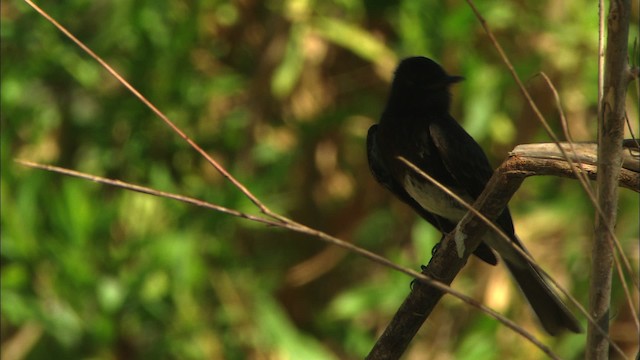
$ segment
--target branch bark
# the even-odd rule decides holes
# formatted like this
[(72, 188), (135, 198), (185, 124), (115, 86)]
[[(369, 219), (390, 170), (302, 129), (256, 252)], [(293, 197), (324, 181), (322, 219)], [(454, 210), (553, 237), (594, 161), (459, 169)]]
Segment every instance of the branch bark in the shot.
[[(508, 202), (526, 177), (537, 175), (548, 175), (574, 178), (575, 175), (568, 162), (564, 160), (556, 144), (530, 144), (516, 147), (509, 158), (497, 169), (481, 195), (472, 206), (489, 219), (494, 219), (506, 206)], [(400, 358), (419, 329), (428, 317), (443, 294), (440, 290), (417, 281), (408, 296), (398, 310), (391, 321), (370, 352), (366, 359), (396, 359)], [(466, 263), (469, 256), (479, 244), (482, 234), (489, 228), (482, 220), (469, 212), (461, 221), (453, 232), (447, 235), (427, 266), (423, 269), (422, 273), (446, 284), (450, 284), (458, 273)], [(638, 150), (636, 146), (625, 151), (628, 166), (620, 172), (620, 185), (640, 193), (640, 173), (633, 159), (638, 156)], [(597, 168), (594, 164), (597, 148), (594, 143), (577, 146), (577, 155), (573, 157), (574, 162), (579, 162), (589, 178), (594, 179), (597, 174)]]
[(622, 150), (619, 145), (623, 139), (625, 122), (625, 98), (630, 72), (627, 60), (628, 56), (628, 42), (631, 5), (630, 0), (611, 0), (607, 20), (607, 33), (605, 58), (604, 79), (598, 124), (598, 159), (597, 196), (599, 206), (602, 211), (602, 216), (596, 213), (590, 282), (589, 311), (598, 324), (589, 324), (587, 332), (587, 346), (586, 359), (607, 359), (609, 355), (609, 341), (596, 329), (595, 325), (608, 332), (609, 315), (614, 249), (612, 234), (609, 230), (615, 228), (618, 199), (618, 178), (621, 171), (622, 157)]

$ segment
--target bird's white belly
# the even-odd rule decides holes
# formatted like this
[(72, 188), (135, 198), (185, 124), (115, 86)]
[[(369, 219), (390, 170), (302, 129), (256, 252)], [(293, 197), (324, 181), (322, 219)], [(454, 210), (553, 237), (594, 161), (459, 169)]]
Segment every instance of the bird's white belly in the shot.
[[(457, 223), (467, 213), (467, 209), (465, 208), (435, 185), (425, 179), (416, 180), (410, 176), (406, 176), (404, 180), (404, 186), (409, 195), (421, 205), (425, 210)], [(497, 250), (501, 257), (507, 259), (513, 264), (520, 266), (526, 266), (526, 261), (514, 248), (510, 241), (504, 239), (492, 230), (490, 230), (481, 238), (484, 242), (495, 250)], [(473, 200), (466, 192), (454, 189), (449, 189), (468, 203), (472, 204)]]
[[(413, 176), (407, 175), (404, 180), (404, 187), (410, 196), (420, 204), (425, 210), (450, 220), (457, 222), (466, 214), (467, 210), (453, 198), (448, 195), (438, 187), (430, 182), (426, 179), (421, 179), (417, 180)], [(467, 203), (473, 203), (472, 199), (466, 194), (462, 194), (454, 189), (450, 189), (456, 194), (464, 199)]]

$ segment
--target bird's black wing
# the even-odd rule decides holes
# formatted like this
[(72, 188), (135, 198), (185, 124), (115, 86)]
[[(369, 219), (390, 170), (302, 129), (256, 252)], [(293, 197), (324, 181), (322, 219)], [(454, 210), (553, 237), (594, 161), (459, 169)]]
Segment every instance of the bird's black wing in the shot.
[(442, 232), (450, 231), (450, 229), (444, 229), (435, 215), (423, 209), (404, 189), (391, 175), (388, 171), (381, 156), (380, 156), (376, 138), (377, 135), (378, 125), (374, 124), (369, 128), (367, 136), (367, 153), (369, 166), (370, 170), (376, 181), (388, 190), (395, 196), (412, 207), (418, 214), (435, 227)]
[(438, 119), (430, 124), (429, 129), (430, 136), (438, 151), (439, 155), (448, 171), (455, 179), (459, 186), (467, 191), (471, 197), (475, 199), (481, 194), (493, 173), (493, 170), (484, 152), (477, 142), (457, 123), (455, 119), (449, 117), (445, 119)]
[[(425, 220), (444, 234), (451, 232), (456, 226), (448, 220), (431, 213), (426, 210), (408, 194), (402, 186), (392, 177), (379, 153), (379, 148), (377, 144), (377, 137), (378, 125), (374, 124), (369, 128), (367, 136), (367, 154), (370, 171), (378, 183), (379, 183), (399, 199), (408, 205)], [(491, 249), (483, 243), (476, 250), (474, 254), (484, 261), (492, 265), (497, 264), (497, 258)]]
[[(444, 165), (462, 188), (466, 190), (473, 199), (477, 199), (493, 174), (493, 170), (482, 148), (452, 117), (432, 122), (429, 128), (430, 136), (437, 148)], [(504, 231), (518, 243), (509, 210), (505, 210), (496, 221)]]
[[(442, 121), (432, 122), (429, 128), (430, 136), (439, 152), (444, 165), (462, 188), (466, 190), (475, 199), (480, 195), (492, 175), (493, 171), (482, 149), (452, 117)], [(557, 295), (538, 272), (524, 257), (517, 259), (520, 255), (512, 253), (511, 259), (505, 257), (507, 253), (502, 246), (495, 247), (498, 243), (493, 245), (503, 257), (507, 266), (542, 323), (547, 332), (554, 335), (566, 329), (576, 333), (581, 332), (580, 324)], [(496, 222), (515, 244), (521, 247), (523, 251), (527, 252), (515, 234), (511, 217), (506, 207)]]

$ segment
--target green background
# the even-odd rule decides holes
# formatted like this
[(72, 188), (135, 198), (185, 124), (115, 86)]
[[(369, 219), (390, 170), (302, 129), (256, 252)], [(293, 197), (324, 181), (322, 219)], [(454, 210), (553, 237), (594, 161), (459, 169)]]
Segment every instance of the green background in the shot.
[[(408, 277), (308, 237), (199, 208), (24, 167), (12, 161), (18, 158), (52, 164), (194, 197), (252, 214), (256, 208), (150, 111), (81, 50), (23, 2), (2, 2), (1, 168), (1, 327), (2, 359), (362, 359), (410, 289)], [(42, 7), (110, 64), (274, 211), (373, 251), (413, 269), (427, 263), (439, 234), (376, 184), (368, 171), (365, 152), (365, 133), (381, 114), (394, 67), (403, 56), (426, 55), (438, 61), (450, 72), (467, 78), (453, 89), (453, 113), (484, 148), (496, 166), (517, 143), (549, 142), (469, 7), (462, 1), (293, 0), (289, 1), (95, 1), (43, 2)], [(551, 91), (537, 73), (544, 70), (556, 86), (575, 141), (590, 141), (596, 138), (597, 70), (597, 4), (585, 1), (489, 1), (477, 4), (548, 121), (560, 133), (559, 116)], [(590, 251), (594, 216), (591, 204), (575, 181), (555, 178), (528, 178), (511, 203), (517, 232), (538, 261), (583, 304), (587, 303)], [(491, 318), (453, 298), (445, 297), (411, 344), (406, 359), (541, 359), (544, 354)], [(546, 338), (503, 267), (492, 268), (472, 259), (453, 286), (507, 315), (542, 339), (563, 358), (582, 358), (585, 334)], [(621, 189), (617, 234), (638, 273), (638, 196)], [(612, 307), (612, 336), (630, 355), (637, 351), (637, 336), (617, 278)], [(638, 120), (637, 87), (631, 85), (627, 104), (629, 118)], [(630, 33), (638, 33), (636, 8)]]

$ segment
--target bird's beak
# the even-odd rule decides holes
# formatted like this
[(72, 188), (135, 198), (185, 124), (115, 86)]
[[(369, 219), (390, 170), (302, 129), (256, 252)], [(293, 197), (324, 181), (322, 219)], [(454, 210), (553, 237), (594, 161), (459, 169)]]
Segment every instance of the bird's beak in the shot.
[(464, 80), (464, 77), (455, 75), (451, 75), (453, 76), (448, 76), (447, 80), (447, 84), (451, 84), (460, 82)]

